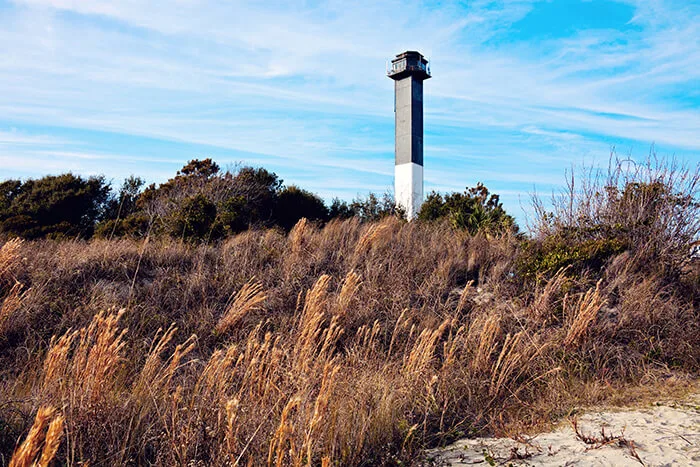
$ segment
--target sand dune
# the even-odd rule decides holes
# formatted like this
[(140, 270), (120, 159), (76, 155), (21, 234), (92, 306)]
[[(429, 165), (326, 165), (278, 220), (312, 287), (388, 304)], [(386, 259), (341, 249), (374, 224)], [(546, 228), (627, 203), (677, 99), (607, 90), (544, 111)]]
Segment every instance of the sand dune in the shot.
[[(631, 410), (592, 411), (577, 418), (578, 433), (587, 439), (586, 443), (576, 433), (570, 421), (565, 420), (553, 431), (517, 441), (509, 438), (484, 438), (461, 440), (445, 448), (429, 451), (428, 464), (444, 466), (491, 465), (575, 466), (700, 466), (700, 394), (682, 402), (670, 403), (658, 403), (653, 406)], [(600, 434), (603, 429), (606, 436)]]

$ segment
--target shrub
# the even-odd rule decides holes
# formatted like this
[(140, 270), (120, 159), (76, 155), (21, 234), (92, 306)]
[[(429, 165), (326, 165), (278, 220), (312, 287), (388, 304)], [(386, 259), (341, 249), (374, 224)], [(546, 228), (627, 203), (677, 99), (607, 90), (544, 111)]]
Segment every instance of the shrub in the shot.
[(396, 204), (393, 195), (386, 193), (380, 197), (373, 193), (369, 193), (365, 198), (360, 197), (356, 198), (348, 205), (342, 202), (336, 203), (336, 207), (331, 209), (336, 213), (335, 215), (341, 218), (353, 216), (364, 222), (377, 221), (386, 217), (393, 216), (403, 218), (405, 214)]
[(95, 229), (95, 237), (109, 239), (115, 237), (130, 237), (134, 238), (146, 236), (151, 230), (153, 220), (144, 212), (138, 211), (123, 218), (105, 220), (99, 223)]
[(614, 237), (610, 238), (579, 240), (573, 240), (564, 236), (553, 235), (540, 242), (529, 239), (523, 241), (518, 258), (518, 272), (523, 279), (532, 280), (549, 279), (562, 269), (567, 269), (568, 274), (575, 277), (591, 270), (597, 271), (603, 268), (607, 261), (628, 249), (628, 244), (622, 239)]
[(132, 175), (124, 180), (122, 185), (117, 193), (110, 196), (106, 202), (103, 219), (108, 220), (122, 219), (127, 217), (136, 212), (137, 208), (137, 201), (140, 195), (142, 187), (145, 185), (145, 181), (139, 177), (136, 177)]
[[(167, 233), (177, 238), (208, 239), (239, 232), (253, 226), (272, 226), (273, 209), (283, 182), (273, 173), (261, 168), (243, 167), (234, 173), (227, 171), (222, 173), (217, 165), (210, 159), (189, 161), (174, 177), (159, 186), (151, 185), (142, 192), (136, 202), (137, 210), (154, 222), (153, 233)], [(202, 229), (209, 232), (201, 237), (197, 232)], [(213, 213), (216, 217), (212, 222), (210, 218)], [(189, 218), (193, 214), (197, 218)]]
[(328, 209), (328, 215), (329, 219), (338, 219), (342, 220), (351, 218), (354, 214), (348, 203), (336, 197), (332, 200), (331, 205)]
[(434, 221), (442, 219), (446, 219), (453, 228), (465, 230), (472, 234), (482, 231), (492, 233), (517, 232), (518, 228), (513, 217), (507, 214), (503, 208), (498, 195), (492, 193), (480, 182), (476, 187), (467, 189), (464, 193), (455, 192), (444, 196), (435, 192), (430, 193), (423, 204), (417, 218), (423, 221)]
[(232, 235), (243, 231), (251, 227), (250, 220), (250, 216), (247, 211), (246, 200), (241, 196), (232, 197), (220, 202), (217, 208), (217, 213), (216, 228), (221, 231), (223, 235)]
[(0, 184), (0, 232), (30, 239), (51, 236), (55, 238), (62, 237), (78, 237), (89, 238), (93, 233), (96, 222), (102, 217), (109, 192), (109, 186), (102, 177), (91, 177), (87, 179), (69, 173), (57, 176), (47, 176), (40, 179), (30, 179), (24, 182), (10, 180)]
[(178, 210), (171, 214), (171, 218), (168, 222), (170, 230), (170, 234), (174, 237), (178, 237), (184, 240), (203, 240), (218, 236), (218, 232), (212, 232), (217, 215), (217, 209), (215, 204), (213, 203), (202, 194), (198, 194), (184, 200)]
[[(553, 198), (551, 211), (536, 197), (535, 202), (537, 219), (533, 229), (537, 253), (532, 257), (544, 267), (543, 272), (551, 272), (556, 265), (577, 262), (598, 268), (607, 259), (628, 248), (637, 261), (637, 266), (650, 271), (660, 271), (670, 279), (677, 277), (690, 264), (692, 247), (700, 237), (700, 204), (698, 200), (700, 185), (700, 165), (693, 170), (680, 165), (673, 160), (657, 159), (653, 154), (644, 163), (638, 164), (628, 160), (621, 161), (613, 157), (607, 173), (590, 169), (579, 180), (572, 174), (568, 180), (566, 193)], [(539, 268), (533, 264), (534, 271)]]
[(302, 217), (312, 221), (325, 221), (328, 216), (328, 211), (322, 199), (310, 192), (292, 185), (281, 190), (277, 196), (272, 216), (274, 224), (281, 226), (284, 230), (290, 230)]

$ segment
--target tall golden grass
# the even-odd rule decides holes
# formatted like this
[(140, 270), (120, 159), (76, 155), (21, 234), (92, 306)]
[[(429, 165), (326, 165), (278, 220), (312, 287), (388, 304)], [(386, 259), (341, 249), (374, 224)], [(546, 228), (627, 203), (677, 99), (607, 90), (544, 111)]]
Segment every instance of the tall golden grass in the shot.
[(252, 280), (244, 285), (234, 298), (233, 302), (221, 318), (215, 327), (215, 331), (219, 333), (223, 333), (235, 326), (248, 312), (260, 309), (262, 304), (267, 298), (262, 291), (262, 285)]
[(21, 260), (20, 249), (23, 243), (23, 240), (16, 238), (6, 241), (0, 249), (0, 279), (7, 280), (13, 271)]
[(56, 414), (56, 410), (49, 406), (39, 408), (32, 426), (26, 438), (15, 451), (12, 456), (9, 463), (9, 467), (47, 467), (53, 460), (60, 445), (63, 434), (64, 419), (62, 415)]
[(303, 221), (287, 236), (275, 231), (245, 232), (220, 244), (193, 246), (170, 241), (114, 241), (14, 243), (0, 250), (0, 264), (12, 264), (12, 277), (1, 284), (0, 297), (12, 297), (16, 281), (32, 291), (13, 306), (11, 330), (0, 339), (0, 361), (5, 369), (0, 387), (0, 453), (14, 465), (61, 463), (72, 465), (394, 465), (420, 462), (422, 449), (475, 433), (512, 431), (551, 421), (573, 405), (604, 400), (654, 379), (679, 381), (697, 374), (700, 351), (700, 329), (691, 274), (676, 289), (658, 277), (634, 270), (634, 258), (620, 257), (607, 269), (589, 277), (554, 276), (549, 282), (526, 283), (514, 275), (518, 243), (513, 237), (472, 237), (440, 225), (408, 224), (389, 218), (376, 225), (334, 221), (321, 229)]
[(0, 250), (0, 337), (5, 333), (5, 329), (12, 316), (20, 307), (23, 299), (27, 292), (22, 284), (14, 278), (14, 273), (20, 264), (22, 258), (20, 253), (20, 249), (23, 242), (21, 239), (11, 239), (3, 244)]

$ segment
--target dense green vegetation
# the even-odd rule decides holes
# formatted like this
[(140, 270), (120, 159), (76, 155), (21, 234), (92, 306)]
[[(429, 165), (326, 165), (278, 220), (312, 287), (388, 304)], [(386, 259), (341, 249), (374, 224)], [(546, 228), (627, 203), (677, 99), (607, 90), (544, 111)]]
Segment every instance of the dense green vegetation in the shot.
[(87, 179), (71, 174), (65, 174), (58, 176), (47, 176), (37, 180), (28, 180), (24, 182), (17, 180), (8, 180), (0, 183), (0, 232), (31, 239), (43, 237), (56, 238), (77, 236), (90, 237), (93, 233), (96, 223), (100, 220), (109, 196), (109, 188), (103, 177), (91, 177)]
[[(89, 238), (95, 235), (102, 238), (157, 236), (167, 236), (189, 241), (207, 241), (221, 239), (248, 229), (276, 227), (289, 231), (302, 217), (321, 225), (332, 219), (358, 218), (363, 221), (375, 221), (387, 216), (402, 216), (390, 195), (379, 197), (371, 193), (365, 198), (358, 198), (349, 203), (335, 198), (329, 207), (317, 195), (294, 185), (285, 186), (276, 174), (265, 169), (245, 166), (234, 172), (224, 171), (211, 159), (191, 160), (172, 178), (163, 184), (146, 186), (142, 178), (131, 176), (118, 189), (113, 191), (104, 177), (84, 178), (70, 173), (59, 176), (48, 176), (35, 180), (9, 180), (0, 184), (0, 234), (29, 239), (44, 238)], [(454, 227), (474, 233), (481, 229), (501, 233), (516, 228), (513, 219), (504, 212), (496, 194), (490, 196), (486, 188), (480, 184), (464, 194), (455, 193), (442, 196), (433, 192), (420, 218), (432, 221), (447, 218)]]
[(444, 196), (435, 192), (430, 193), (421, 207), (418, 218), (425, 221), (447, 220), (453, 228), (465, 230), (472, 234), (482, 231), (494, 233), (517, 232), (518, 228), (513, 217), (507, 214), (503, 208), (498, 195), (490, 193), (488, 189), (479, 182), (476, 187), (467, 189), (464, 193), (455, 192)]

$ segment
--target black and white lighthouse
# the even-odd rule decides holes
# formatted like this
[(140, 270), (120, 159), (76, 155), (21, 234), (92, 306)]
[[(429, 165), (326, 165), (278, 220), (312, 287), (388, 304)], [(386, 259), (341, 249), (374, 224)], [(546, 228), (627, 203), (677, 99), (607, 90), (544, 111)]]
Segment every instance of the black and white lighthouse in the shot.
[(415, 218), (420, 209), (423, 199), (423, 81), (431, 77), (428, 60), (416, 51), (407, 51), (398, 55), (391, 61), (391, 65), (387, 71), (387, 75), (395, 81), (395, 199), (397, 206), (405, 210), (408, 220)]

